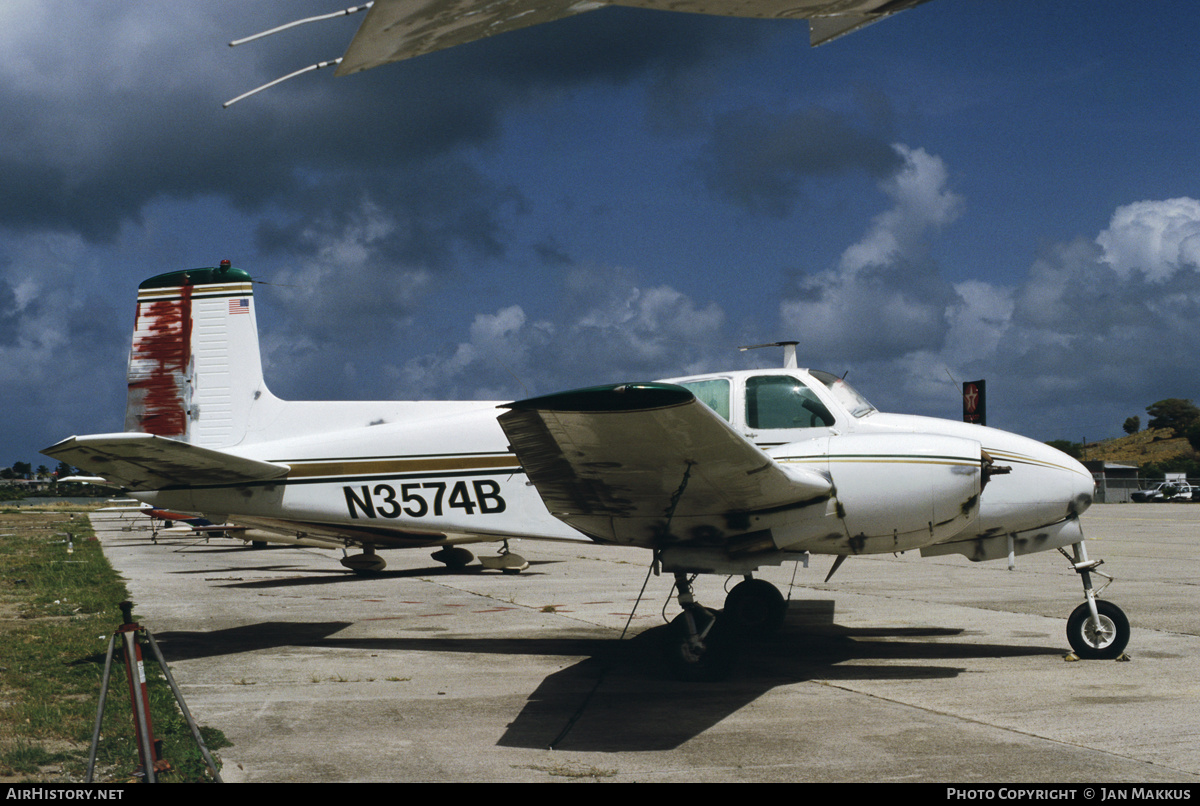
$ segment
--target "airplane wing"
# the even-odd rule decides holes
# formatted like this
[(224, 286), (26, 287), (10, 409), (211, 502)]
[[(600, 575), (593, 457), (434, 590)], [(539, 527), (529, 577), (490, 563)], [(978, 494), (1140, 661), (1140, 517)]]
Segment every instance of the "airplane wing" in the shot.
[(830, 495), (831, 483), (825, 475), (810, 469), (781, 466), (739, 434), (723, 419), (683, 387), (662, 383), (644, 383), (590, 388), (511, 403), (498, 419), (525, 471), (552, 514), (589, 535), (605, 540), (623, 539), (617, 522), (641, 522), (639, 529), (662, 532), (672, 519), (712, 519), (725, 532), (737, 516), (801, 504)]
[(102, 475), (112, 483), (130, 490), (157, 490), (176, 486), (221, 485), (271, 480), (287, 474), (291, 468), (286, 465), (249, 459), (151, 434), (128, 432), (69, 438), (41, 452), (46, 455)]
[(728, 16), (809, 19), (811, 45), (818, 45), (928, 0), (375, 0), (334, 74), (343, 76), (476, 40), (614, 5)]
[(494, 2), (475, 0), (375, 0), (335, 72), (335, 76), (343, 76), (506, 32), (567, 17), (582, 12), (604, 7), (608, 3), (585, 0), (501, 0)]

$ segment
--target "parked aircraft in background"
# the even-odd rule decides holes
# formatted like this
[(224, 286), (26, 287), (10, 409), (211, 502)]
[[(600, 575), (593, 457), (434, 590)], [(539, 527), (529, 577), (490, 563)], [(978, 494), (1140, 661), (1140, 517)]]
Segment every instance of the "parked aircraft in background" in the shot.
[[(43, 453), (98, 474), (152, 505), (278, 534), (362, 547), (364, 552), (343, 562), (353, 569), (382, 569), (376, 547), (436, 547), (435, 558), (454, 566), (472, 560), (464, 544), (522, 539), (595, 542), (648, 550), (661, 569), (673, 574), (682, 613), (673, 624), (670, 655), (682, 677), (721, 676), (733, 663), (735, 635), (777, 627), (786, 614), (782, 593), (752, 572), (813, 554), (834, 557), (834, 571), (847, 556), (919, 550), (924, 556), (959, 553), (978, 561), (1071, 546), (1071, 566), (1081, 575), (1086, 601), (1068, 618), (1068, 642), (1081, 657), (1112, 658), (1122, 654), (1130, 628), (1119, 607), (1097, 599), (1079, 518), (1092, 502), (1093, 478), (1077, 461), (1042, 443), (981, 425), (880, 412), (837, 375), (797, 367), (795, 343), (784, 343), (785, 367), (600, 386), (513, 402), (293, 402), (274, 397), (263, 381), (250, 276), (224, 261), (219, 267), (167, 273), (141, 283), (130, 359), (125, 433), (69, 437)], [(690, 575), (704, 573), (742, 576), (719, 614), (693, 601)], [(519, 570), (526, 561), (503, 550), (492, 567)]]

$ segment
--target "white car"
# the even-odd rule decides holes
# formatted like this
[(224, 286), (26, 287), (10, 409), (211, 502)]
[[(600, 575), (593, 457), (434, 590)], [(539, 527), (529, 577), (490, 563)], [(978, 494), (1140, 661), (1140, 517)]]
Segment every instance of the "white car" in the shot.
[(1194, 494), (1199, 488), (1190, 485), (1185, 482), (1172, 481), (1168, 482), (1164, 481), (1150, 488), (1132, 493), (1131, 497), (1134, 502), (1188, 501), (1194, 499)]

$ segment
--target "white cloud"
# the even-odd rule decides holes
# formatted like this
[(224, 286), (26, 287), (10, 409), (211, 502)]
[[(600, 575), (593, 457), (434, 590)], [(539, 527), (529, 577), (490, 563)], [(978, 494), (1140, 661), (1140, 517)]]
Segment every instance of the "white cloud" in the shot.
[(680, 375), (713, 369), (715, 355), (728, 354), (724, 333), (725, 313), (717, 303), (701, 305), (669, 285), (643, 286), (627, 272), (595, 268), (572, 270), (563, 280), (562, 306), (548, 318), (530, 319), (520, 305), (474, 316), (467, 341), (458, 343), (448, 355), (425, 354), (389, 371), (400, 396), (409, 397), (447, 396), (474, 399), (510, 398), (588, 385)]
[(962, 207), (962, 199), (946, 187), (948, 174), (942, 161), (920, 149), (895, 146), (905, 166), (880, 186), (892, 203), (890, 208), (876, 217), (862, 238), (845, 250), (836, 268), (800, 279), (795, 290), (779, 306), (783, 332), (796, 333), (803, 350), (833, 361), (896, 357), (921, 349), (936, 349), (943, 342), (947, 328), (947, 310), (957, 299), (953, 288), (940, 275), (928, 254), (929, 235), (956, 219)]
[(305, 333), (342, 334), (346, 332), (345, 323), (354, 321), (356, 331), (369, 327), (379, 331), (389, 330), (391, 322), (403, 320), (431, 289), (433, 272), (428, 267), (400, 262), (393, 257), (394, 245), (406, 236), (404, 225), (394, 214), (364, 197), (344, 219), (317, 222), (303, 229), (297, 238), (306, 251), (292, 264), (276, 274), (277, 295), (286, 307), (289, 320)]
[(960, 215), (963, 204), (961, 197), (946, 188), (948, 173), (942, 160), (920, 149), (913, 149), (896, 144), (895, 149), (905, 162), (903, 168), (893, 176), (881, 183), (881, 188), (893, 203), (892, 207), (875, 218), (867, 235), (844, 252), (839, 268), (844, 273), (855, 273), (871, 267), (910, 262), (922, 254), (927, 234), (950, 223)]
[(1113, 215), (1109, 228), (1100, 233), (1096, 240), (1105, 253), (1103, 259), (1124, 278), (1139, 273), (1151, 281), (1160, 282), (1168, 280), (1182, 267), (1200, 268), (1200, 201), (1188, 197), (1161, 201), (1142, 201), (1120, 207)]
[(834, 268), (801, 277), (780, 305), (781, 331), (798, 335), (801, 353), (839, 372), (850, 367), (859, 385), (883, 407), (955, 417), (950, 379), (992, 378), (994, 424), (1044, 438), (1115, 433), (1125, 418), (1161, 398), (1194, 396), (1195, 378), (1200, 377), (1200, 352), (1192, 348), (1200, 318), (1200, 201), (1188, 198), (1139, 202), (1119, 207), (1098, 236), (1046, 245), (1018, 284), (1011, 287), (978, 280), (949, 284), (929, 256), (929, 241), (962, 212), (963, 200), (947, 187), (948, 173), (942, 160), (921, 150), (896, 147), (906, 161), (902, 171), (879, 185), (891, 202), (856, 243), (847, 248)]

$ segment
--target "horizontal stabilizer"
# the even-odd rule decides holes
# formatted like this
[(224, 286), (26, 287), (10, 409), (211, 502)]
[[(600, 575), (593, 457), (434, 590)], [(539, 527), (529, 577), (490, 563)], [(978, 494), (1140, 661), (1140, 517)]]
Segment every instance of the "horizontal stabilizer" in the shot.
[(111, 483), (132, 490), (155, 490), (173, 487), (235, 484), (275, 479), (286, 475), (290, 469), (287, 465), (249, 459), (151, 434), (126, 432), (70, 438), (42, 451), (45, 455), (101, 475)]
[(590, 388), (511, 403), (499, 421), (525, 471), (550, 511), (565, 522), (594, 534), (597, 518), (660, 520), (668, 518), (722, 517), (735, 513), (750, 513), (789, 506), (830, 494), (831, 482), (816, 470), (780, 466), (683, 387), (662, 383), (644, 383)]

